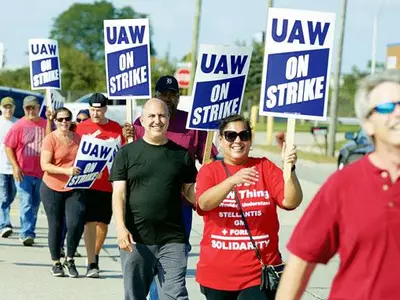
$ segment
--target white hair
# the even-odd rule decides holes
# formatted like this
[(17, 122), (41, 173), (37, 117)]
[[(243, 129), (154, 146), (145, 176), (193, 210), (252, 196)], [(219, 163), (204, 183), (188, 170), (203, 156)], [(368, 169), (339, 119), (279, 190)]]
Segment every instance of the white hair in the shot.
[(390, 82), (400, 84), (400, 70), (389, 69), (382, 72), (372, 74), (366, 77), (360, 81), (355, 95), (355, 99), (354, 104), (356, 117), (360, 120), (361, 123), (367, 118), (371, 108), (369, 104), (369, 95), (371, 91), (379, 85), (385, 82)]

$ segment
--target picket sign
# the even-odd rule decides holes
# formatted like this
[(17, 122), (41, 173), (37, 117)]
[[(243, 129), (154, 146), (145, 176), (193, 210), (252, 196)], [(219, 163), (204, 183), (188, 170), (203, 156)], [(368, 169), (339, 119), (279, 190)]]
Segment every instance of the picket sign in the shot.
[[(138, 99), (147, 99), (151, 98), (151, 67), (150, 44), (150, 31), (148, 19), (118, 19), (116, 20), (104, 20), (104, 34), (105, 60), (107, 83), (107, 90), (109, 99), (126, 99), (126, 121), (131, 124), (133, 123), (132, 102)], [(129, 138), (128, 142), (133, 141), (133, 138)]]
[(206, 45), (202, 44), (199, 48), (198, 61), (195, 74), (195, 80), (192, 93), (193, 99), (192, 106), (188, 116), (186, 128), (196, 130), (207, 130), (207, 136), (203, 158), (203, 164), (210, 162), (211, 152), (215, 131), (218, 129), (220, 120), (233, 114), (239, 114), (242, 102), (249, 68), (251, 59), (252, 47), (225, 46), (223, 45)]
[[(334, 35), (335, 17), (334, 13), (275, 8), (269, 8), (265, 42), (263, 73), (260, 98), (259, 115), (287, 118), (286, 143), (286, 149), (285, 156), (292, 150), (294, 143), (296, 119), (321, 121), (326, 120), (328, 103), (330, 66)], [(290, 178), (292, 164), (284, 163), (284, 180)]]

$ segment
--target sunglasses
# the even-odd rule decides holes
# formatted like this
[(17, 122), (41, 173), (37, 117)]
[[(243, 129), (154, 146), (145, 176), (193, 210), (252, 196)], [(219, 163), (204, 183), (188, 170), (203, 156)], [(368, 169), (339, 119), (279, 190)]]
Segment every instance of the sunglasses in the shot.
[(80, 119), (82, 118), (76, 118), (76, 122), (79, 123), (84, 121), (88, 119), (89, 118)]
[(60, 123), (64, 121), (65, 120), (67, 122), (71, 121), (73, 119), (70, 117), (63, 117), (59, 118), (56, 118), (56, 121)]
[(25, 110), (29, 110), (27, 111), (32, 110), (36, 109), (36, 106), (27, 106), (26, 105)]
[(251, 137), (251, 133), (249, 130), (245, 130), (240, 132), (239, 133), (234, 131), (224, 131), (223, 135), (226, 140), (226, 141), (231, 142), (231, 143), (235, 141), (238, 136), (239, 136), (240, 140), (243, 141), (250, 141)]
[(378, 105), (372, 109), (371, 110), (367, 116), (368, 117), (374, 112), (376, 112), (380, 114), (389, 114), (393, 112), (395, 110), (396, 106), (396, 105), (400, 105), (400, 101), (396, 101), (398, 102), (391, 102), (383, 103)]

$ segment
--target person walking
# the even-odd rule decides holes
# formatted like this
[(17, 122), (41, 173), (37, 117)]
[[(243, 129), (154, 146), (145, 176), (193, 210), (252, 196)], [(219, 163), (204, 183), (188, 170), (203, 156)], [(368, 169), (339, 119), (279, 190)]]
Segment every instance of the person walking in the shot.
[(400, 267), (400, 137), (400, 70), (387, 70), (367, 76), (359, 83), (354, 102), (356, 115), (363, 129), (375, 146), (375, 150), (353, 163), (347, 165), (330, 176), (317, 193), (295, 228), (287, 247), (291, 253), (277, 293), (277, 300), (294, 300), (300, 299), (316, 266), (320, 264), (327, 264), (337, 253), (340, 258), (340, 265), (332, 284), (328, 299), (357, 300), (395, 300), (400, 299), (400, 275), (396, 272)]
[[(108, 230), (108, 226), (111, 220), (112, 214), (112, 186), (108, 179), (109, 175), (107, 167), (102, 173), (101, 177), (96, 180), (90, 189), (86, 190), (85, 194), (86, 200), (86, 222), (84, 236), (87, 254), (87, 272), (86, 276), (89, 278), (99, 278), (99, 255), (107, 235)], [(122, 127), (116, 122), (106, 118), (107, 106), (108, 99), (102, 93), (94, 93), (89, 100), (90, 119), (78, 124), (75, 132), (79, 135), (89, 135), (101, 139), (116, 139), (120, 138), (123, 145)]]
[(273, 274), (281, 272), (283, 268), (281, 254), (279, 250), (279, 222), (277, 212), (277, 207), (286, 210), (292, 210), (299, 206), (302, 200), (302, 190), (296, 175), (295, 169), (297, 158), (295, 145), (286, 155), (286, 146), (282, 151), (282, 165), (288, 164), (292, 165), (289, 178), (284, 180), (282, 170), (265, 157), (259, 158), (250, 157), (249, 153), (252, 142), (252, 135), (250, 122), (239, 115), (232, 115), (222, 120), (219, 130), (219, 142), (224, 156), (222, 161), (216, 161), (203, 166), (200, 170), (196, 180), (197, 213), (203, 217), (204, 223), (203, 237), (200, 244), (200, 253), (196, 273), (196, 280), (200, 285), (201, 291), (208, 300), (215, 300), (236, 299), (241, 300), (254, 299), (263, 299), (274, 300), (278, 278), (269, 286), (265, 286), (269, 276), (262, 276), (265, 266), (265, 272), (270, 270)]
[(181, 192), (192, 203), (194, 203), (194, 184), (197, 171), (193, 160), (187, 150), (166, 138), (169, 119), (169, 113), (166, 105), (162, 100), (152, 98), (144, 104), (141, 121), (145, 129), (144, 137), (128, 144), (121, 148), (116, 157), (112, 167), (110, 179), (113, 183), (113, 206), (124, 279), (125, 300), (145, 300), (148, 293), (155, 274), (158, 292), (161, 299), (188, 299), (188, 295), (185, 282), (188, 251), (188, 242), (183, 221)]
[(45, 120), (39, 116), (40, 106), (39, 100), (34, 96), (26, 96), (23, 101), (23, 107), (25, 116), (16, 122), (7, 133), (4, 141), (6, 154), (12, 166), (14, 179), (16, 184), (17, 193), (20, 201), (20, 218), (21, 226), (20, 239), (24, 246), (33, 246), (36, 235), (35, 231), (40, 201), (40, 194), (39, 192), (43, 174), (40, 164), (40, 151), (46, 132), (47, 123), (51, 123), (51, 120)]
[[(52, 272), (53, 276), (58, 277), (63, 277), (65, 273), (70, 277), (75, 278), (79, 275), (75, 265), (74, 256), (84, 229), (85, 221), (85, 199), (83, 190), (65, 188), (70, 176), (79, 174), (81, 170), (73, 165), (76, 157), (80, 142), (80, 136), (70, 130), (72, 119), (72, 113), (68, 109), (63, 107), (55, 110), (54, 115), (56, 130), (47, 135), (43, 142), (41, 156), (41, 167), (44, 172), (43, 181), (40, 189), (40, 193), (48, 221), (48, 243), (52, 261), (53, 261)], [(61, 242), (64, 222), (65, 217), (68, 230), (67, 237), (67, 256), (62, 266), (60, 260), (61, 255), (59, 246)]]
[[(167, 138), (188, 150), (193, 159), (197, 160), (202, 164), (207, 134), (208, 132), (189, 129), (186, 128), (188, 113), (178, 109), (178, 106), (180, 98), (178, 81), (173, 76), (168, 75), (160, 77), (157, 81), (155, 89), (156, 91), (155, 98), (162, 100), (167, 105), (170, 117), (169, 124), (166, 134)], [(143, 137), (145, 131), (142, 125), (139, 117), (135, 121), (133, 126), (130, 124), (125, 124), (123, 132), (126, 140), (130, 137), (135, 139), (139, 139)], [(186, 201), (184, 197), (182, 197), (183, 214), (186, 234), (189, 241), (192, 226), (193, 212), (194, 206)], [(154, 280), (150, 289), (150, 300), (158, 300), (157, 287)], [(211, 154), (211, 160), (215, 160), (218, 152), (213, 144)]]
[(0, 121), (0, 235), (3, 239), (9, 237), (13, 232), (13, 227), (10, 218), (10, 207), (16, 195), (16, 189), (13, 175), (12, 166), (6, 155), (4, 141), (5, 136), (18, 119), (14, 117), (15, 105), (14, 99), (10, 97), (6, 97), (1, 100), (0, 105), (1, 112)]

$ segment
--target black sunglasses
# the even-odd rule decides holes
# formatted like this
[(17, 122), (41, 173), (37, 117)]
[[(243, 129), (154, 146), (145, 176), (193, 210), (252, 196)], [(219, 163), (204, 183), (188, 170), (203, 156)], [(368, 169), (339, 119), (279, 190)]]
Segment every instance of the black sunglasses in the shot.
[(373, 108), (372, 108), (370, 112), (368, 113), (367, 118), (374, 112), (376, 112), (380, 114), (389, 114), (393, 112), (395, 110), (396, 106), (396, 105), (400, 105), (400, 101), (395, 101), (397, 102), (388, 102), (380, 104)]
[(79, 123), (84, 121), (88, 119), (89, 118), (80, 119), (82, 118), (78, 118), (75, 120)]
[(73, 119), (70, 117), (63, 117), (59, 118), (56, 118), (56, 121), (61, 123), (62, 122), (65, 120), (67, 122), (71, 121)]
[(234, 142), (239, 135), (240, 140), (243, 141), (250, 141), (251, 137), (251, 133), (249, 130), (245, 130), (240, 132), (239, 133), (234, 131), (224, 131), (224, 138), (229, 142)]

